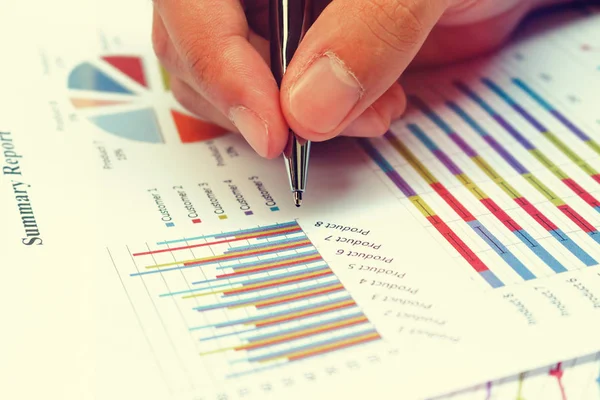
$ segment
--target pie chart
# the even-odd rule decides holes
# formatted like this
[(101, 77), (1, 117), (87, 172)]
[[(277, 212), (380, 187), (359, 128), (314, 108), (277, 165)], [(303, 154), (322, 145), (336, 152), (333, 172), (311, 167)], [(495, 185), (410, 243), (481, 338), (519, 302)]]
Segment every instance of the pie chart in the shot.
[[(155, 63), (146, 63), (143, 57), (127, 55), (109, 55), (90, 61), (82, 62), (73, 68), (68, 77), (68, 85), (71, 103), (81, 115), (103, 131), (127, 140), (150, 143), (164, 143), (175, 140), (181, 143), (189, 143), (205, 141), (225, 135), (227, 131), (195, 117), (184, 111), (171, 94), (168, 74)], [(160, 84), (152, 85), (147, 72), (149, 68), (157, 68), (161, 75)], [(174, 129), (177, 133), (176, 138), (171, 138)]]

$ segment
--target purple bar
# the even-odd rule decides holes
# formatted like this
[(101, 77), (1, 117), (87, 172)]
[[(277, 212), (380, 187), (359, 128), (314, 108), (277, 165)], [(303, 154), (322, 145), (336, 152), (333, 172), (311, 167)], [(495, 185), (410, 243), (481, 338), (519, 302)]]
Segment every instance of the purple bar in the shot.
[(446, 167), (453, 175), (458, 175), (463, 173), (463, 172), (453, 161), (449, 159), (447, 155), (439, 149), (434, 149), (436, 150), (432, 150), (432, 152)]
[(503, 157), (505, 161), (509, 163), (519, 174), (525, 174), (530, 172), (521, 164), (509, 153), (492, 137), (488, 135), (484, 136), (484, 138), (487, 143), (497, 152)]
[(253, 215), (253, 212), (251, 211), (245, 211), (245, 215)]
[(470, 157), (474, 157), (478, 156), (478, 153), (472, 148), (457, 134), (453, 132), (447, 135), (451, 138), (451, 139), (466, 155)]
[(532, 150), (536, 148), (524, 137), (517, 131), (502, 117), (498, 115), (494, 115), (494, 119), (512, 136), (523, 146), (528, 150)]
[(521, 115), (532, 125), (540, 132), (543, 133), (547, 132), (547, 128), (544, 126), (536, 119), (519, 105), (515, 104), (514, 103), (513, 108)]
[(415, 191), (410, 187), (398, 173), (397, 171), (388, 171), (390, 172), (386, 172), (386, 174), (403, 193), (406, 197), (410, 197), (415, 196), (417, 195)]
[(558, 111), (556, 110), (550, 110), (551, 114), (553, 115), (577, 136), (582, 140), (585, 141), (589, 141), (592, 139), (588, 136), (565, 117)]

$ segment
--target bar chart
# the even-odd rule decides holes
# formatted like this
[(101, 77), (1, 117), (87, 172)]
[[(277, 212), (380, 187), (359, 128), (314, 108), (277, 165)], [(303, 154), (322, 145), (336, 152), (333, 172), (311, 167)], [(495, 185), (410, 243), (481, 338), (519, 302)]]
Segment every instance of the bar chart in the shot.
[[(162, 325), (167, 326), (173, 343), (185, 342), (193, 344), (179, 349), (182, 358), (207, 365), (220, 379), (233, 378), (370, 343), (381, 339), (380, 335), (328, 265), (296, 221), (246, 229), (158, 242), (137, 251), (130, 250), (130, 259), (113, 257), (113, 261), (131, 296), (135, 297), (137, 302), (150, 302), (155, 310), (147, 319), (160, 319)], [(139, 297), (132, 294), (141, 283)]]
[[(598, 265), (600, 237), (598, 226), (600, 179), (597, 157), (600, 153), (597, 139), (578, 124), (575, 118), (562, 111), (524, 79), (494, 70), (487, 71), (484, 67), (478, 77), (460, 73), (438, 77), (409, 94), (409, 112), (380, 139), (359, 139), (359, 144), (377, 167), (401, 200), (425, 219), (437, 232), (457, 259), (495, 289)], [(589, 151), (583, 154), (579, 145), (572, 140), (582, 143)]]

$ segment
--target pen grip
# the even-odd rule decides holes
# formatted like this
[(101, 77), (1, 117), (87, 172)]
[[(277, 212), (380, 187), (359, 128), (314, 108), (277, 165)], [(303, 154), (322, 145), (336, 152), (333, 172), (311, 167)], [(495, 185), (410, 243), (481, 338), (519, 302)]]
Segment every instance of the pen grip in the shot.
[(307, 31), (310, 25), (310, 13), (311, 0), (270, 0), (270, 41), (271, 69), (279, 87), (284, 75), (300, 43)]

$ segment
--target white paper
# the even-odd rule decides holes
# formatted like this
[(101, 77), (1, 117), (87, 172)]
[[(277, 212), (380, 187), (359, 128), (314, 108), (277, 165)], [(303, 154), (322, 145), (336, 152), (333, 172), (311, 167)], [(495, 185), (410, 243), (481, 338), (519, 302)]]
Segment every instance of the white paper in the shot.
[[(559, 194), (564, 203), (551, 204), (444, 105), (432, 106), (502, 176), (545, 215), (579, 246), (578, 257), (529, 216), (496, 185), (423, 113), (413, 110), (392, 128), (393, 134), (405, 144), (404, 157), (385, 138), (364, 142), (343, 140), (314, 145), (304, 207), (293, 207), (282, 160), (260, 160), (238, 135), (185, 144), (182, 123), (192, 117), (174, 101), (164, 82), (149, 43), (151, 3), (129, 4), (63, 1), (60, 5), (71, 12), (45, 19), (56, 4), (33, 11), (17, 4), (3, 25), (3, 34), (23, 37), (24, 41), (2, 43), (6, 72), (2, 77), (0, 135), (3, 151), (0, 199), (5, 211), (0, 235), (5, 276), (2, 294), (5, 328), (2, 394), (11, 399), (46, 395), (63, 399), (179, 398), (192, 399), (374, 397), (411, 399), (441, 394), (598, 350), (598, 296), (600, 285), (598, 266), (585, 267), (582, 260), (600, 260), (599, 246), (556, 206), (568, 205), (596, 228), (600, 225), (596, 211), (539, 163), (482, 110), (448, 85), (449, 77), (465, 79), (522, 134), (594, 197), (600, 197), (597, 184), (582, 168), (600, 169), (598, 155), (507, 80), (517, 73), (595, 140), (600, 140), (594, 103), (600, 80), (587, 54), (569, 57), (550, 43), (561, 34), (533, 35), (494, 58), (438, 74), (412, 77), (406, 86), (430, 104), (447, 95), (468, 112), (547, 187)], [(416, 124), (529, 235), (511, 233), (470, 191), (406, 127)], [(475, 78), (487, 73), (586, 161), (577, 166)], [(230, 265), (319, 255), (321, 261), (272, 270), (279, 286), (259, 288), (268, 275), (257, 273), (249, 284), (253, 294), (226, 293), (243, 285), (218, 275), (235, 272)], [(285, 301), (269, 313), (291, 313), (347, 301), (348, 295), (357, 305), (265, 329), (246, 319), (265, 315), (261, 298)], [(410, 200), (360, 147), (376, 149), (420, 197)], [(267, 241), (283, 246), (281, 251), (260, 250), (256, 259), (247, 254), (208, 264), (207, 257), (226, 256), (229, 247), (259, 246)], [(563, 27), (570, 37), (597, 28), (598, 17), (590, 15)], [(218, 237), (219, 233), (249, 230), (273, 226), (266, 237)], [(494, 290), (472, 266), (485, 264), (505, 286)], [(423, 179), (433, 175), (454, 195), (446, 200)], [(439, 232), (418, 209), (433, 210), (448, 225)], [(452, 207), (461, 202), (478, 222), (467, 223)], [(537, 278), (526, 282), (513, 271), (517, 261)], [(533, 239), (546, 250), (543, 259), (525, 245)], [(480, 259), (469, 264), (450, 242)], [(282, 237), (272, 231), (292, 227), (296, 229)], [(261, 350), (238, 348), (257, 341)], [(253, 296), (251, 306), (232, 308)], [(218, 324), (240, 320), (232, 329)], [(555, 274), (549, 264), (569, 271)], [(283, 341), (270, 345), (264, 335)], [(165, 272), (135, 275), (152, 269)], [(510, 268), (506, 253), (515, 255)], [(197, 246), (169, 251), (169, 247)], [(214, 291), (208, 296), (186, 296)], [(318, 337), (312, 329), (326, 330)], [(299, 292), (309, 297), (293, 299)], [(568, 101), (575, 92), (579, 101)]]

